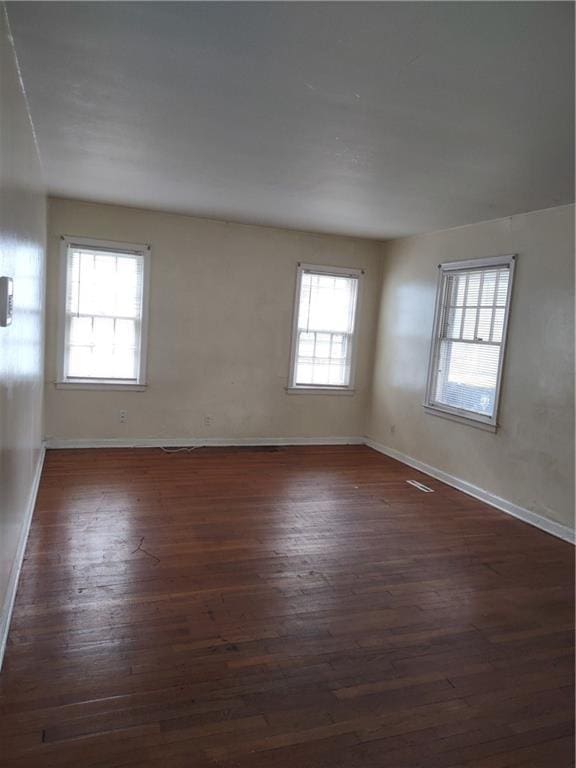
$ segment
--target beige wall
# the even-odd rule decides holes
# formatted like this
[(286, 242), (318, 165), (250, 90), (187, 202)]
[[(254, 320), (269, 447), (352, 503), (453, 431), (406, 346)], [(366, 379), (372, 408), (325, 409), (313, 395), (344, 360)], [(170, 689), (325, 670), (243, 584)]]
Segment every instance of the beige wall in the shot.
[[(384, 261), (372, 402), (368, 433), (375, 441), (472, 484), (517, 505), (565, 525), (574, 525), (574, 207), (568, 206), (382, 244)], [(437, 265), (441, 262), (512, 253), (519, 253), (514, 286), (500, 409), (500, 428), (495, 434), (424, 413), (423, 405), (437, 276)]]
[[(380, 263), (379, 245), (365, 240), (307, 234), (277, 229), (240, 225), (150, 211), (50, 198), (47, 315), (46, 388), (46, 434), (48, 438), (87, 439), (118, 438), (224, 438), (360, 436), (364, 434), (372, 365), (371, 354), (376, 321)], [(60, 236), (64, 234), (151, 244), (152, 248), (148, 358), (148, 388), (146, 392), (63, 391), (54, 387), (56, 375)], [(296, 270), (298, 261), (366, 269), (360, 307), (358, 361), (355, 396), (286, 394)], [(126, 425), (119, 422), (119, 409), (129, 411)], [(212, 417), (208, 427), (204, 417)]]
[(12, 276), (14, 283), (14, 317), (12, 326), (0, 329), (0, 609), (0, 662), (11, 601), (14, 593), (21, 549), (27, 528), (32, 489), (40, 455), (42, 437), (44, 254), (46, 211), (39, 163), (25, 101), (18, 78), (15, 57), (8, 30), (4, 7), (0, 3), (0, 275)]

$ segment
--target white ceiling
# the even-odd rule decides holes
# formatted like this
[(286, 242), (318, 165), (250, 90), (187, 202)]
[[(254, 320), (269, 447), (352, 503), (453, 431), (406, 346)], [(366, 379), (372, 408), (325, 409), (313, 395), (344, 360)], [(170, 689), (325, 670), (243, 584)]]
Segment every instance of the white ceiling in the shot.
[(55, 195), (162, 209), (205, 216), (319, 231), (383, 238), (449, 227), (567, 203), (573, 199), (573, 4), (556, 2), (289, 3), (19, 2), (7, 6), (50, 192)]

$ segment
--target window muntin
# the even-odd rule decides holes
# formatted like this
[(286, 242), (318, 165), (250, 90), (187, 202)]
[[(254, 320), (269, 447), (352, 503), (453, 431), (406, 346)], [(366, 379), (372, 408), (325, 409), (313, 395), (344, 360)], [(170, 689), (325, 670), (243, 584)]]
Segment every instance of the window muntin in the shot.
[(429, 407), (495, 426), (496, 421), (514, 264), (513, 256), (469, 262), (441, 264), (441, 270), (426, 402)]
[(70, 242), (65, 243), (65, 303), (61, 371), (60, 380), (65, 383), (93, 383), (144, 384), (144, 356), (143, 352), (145, 287), (148, 253), (148, 249), (135, 250), (101, 244), (97, 242)]
[(298, 285), (291, 385), (304, 388), (350, 388), (352, 380), (355, 323), (359, 288), (360, 272), (316, 267), (300, 267)]

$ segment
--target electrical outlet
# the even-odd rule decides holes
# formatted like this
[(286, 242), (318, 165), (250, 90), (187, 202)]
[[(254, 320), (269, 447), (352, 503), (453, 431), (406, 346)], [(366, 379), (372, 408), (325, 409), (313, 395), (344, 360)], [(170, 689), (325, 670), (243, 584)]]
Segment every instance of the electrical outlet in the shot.
[(208, 415), (205, 415), (204, 418), (204, 425), (209, 427), (210, 426), (212, 425), (212, 416)]
[(126, 423), (128, 419), (128, 411), (123, 409), (119, 411), (119, 419), (120, 423)]

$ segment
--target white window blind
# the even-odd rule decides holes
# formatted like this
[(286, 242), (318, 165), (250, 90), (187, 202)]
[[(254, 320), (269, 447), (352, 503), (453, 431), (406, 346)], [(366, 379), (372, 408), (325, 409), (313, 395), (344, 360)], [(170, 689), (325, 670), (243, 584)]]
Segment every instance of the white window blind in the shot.
[(313, 267), (299, 269), (299, 287), (297, 299), (295, 337), (293, 354), (292, 387), (328, 387), (345, 388), (351, 386), (354, 334), (359, 282), (359, 273), (341, 273)]
[(473, 262), (465, 262), (465, 266), (459, 267), (454, 263), (442, 265), (430, 367), (426, 405), (495, 425), (496, 419), (506, 331), (509, 309), (513, 268), (513, 257), (483, 260), (477, 267)]
[(66, 279), (65, 320), (62, 371), (62, 382), (97, 381), (138, 384), (142, 382), (143, 373), (142, 356), (146, 255), (144, 251), (136, 252), (69, 243), (66, 252)]

